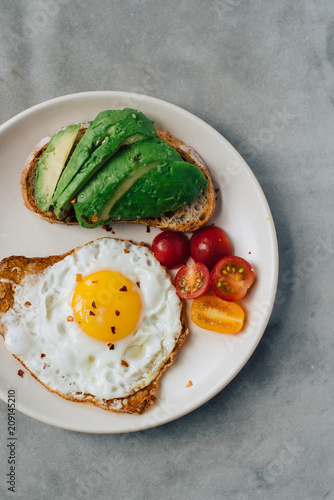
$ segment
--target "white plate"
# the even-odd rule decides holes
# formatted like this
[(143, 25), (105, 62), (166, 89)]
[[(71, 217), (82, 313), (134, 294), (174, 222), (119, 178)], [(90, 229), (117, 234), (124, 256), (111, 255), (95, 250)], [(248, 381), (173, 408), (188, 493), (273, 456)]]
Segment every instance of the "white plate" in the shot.
[[(15, 388), (18, 410), (40, 421), (71, 430), (96, 433), (118, 433), (135, 431), (157, 426), (181, 417), (203, 404), (225, 387), (237, 374), (245, 364), (261, 339), (269, 319), (276, 294), (278, 270), (278, 253), (275, 229), (270, 210), (262, 190), (251, 170), (234, 148), (213, 128), (190, 113), (176, 106), (152, 97), (122, 92), (103, 91), (73, 94), (53, 99), (28, 109), (11, 119), (0, 127), (0, 206), (1, 210), (0, 237), (0, 259), (13, 254), (31, 257), (58, 254), (102, 236), (110, 235), (100, 228), (94, 230), (45, 223), (23, 206), (20, 191), (20, 176), (25, 159), (38, 141), (66, 124), (93, 119), (102, 110), (115, 108), (132, 107), (140, 110), (155, 121), (157, 127), (168, 130), (174, 135), (195, 148), (207, 164), (219, 189), (217, 206), (212, 222), (224, 229), (233, 243), (236, 254), (249, 260), (256, 272), (256, 281), (243, 302), (247, 315), (247, 325), (240, 334), (232, 336), (202, 330), (190, 323), (191, 337), (179, 354), (178, 359), (162, 378), (157, 400), (148, 411), (141, 415), (114, 414), (87, 404), (69, 402), (49, 392), (27, 373), (22, 378), (17, 375), (20, 365), (6, 350), (1, 336), (0, 341), (0, 396), (6, 402), (8, 388)], [(149, 243), (158, 232), (153, 228), (149, 234), (145, 226), (127, 225), (115, 225), (116, 236)], [(194, 384), (190, 387), (186, 387), (189, 380)]]

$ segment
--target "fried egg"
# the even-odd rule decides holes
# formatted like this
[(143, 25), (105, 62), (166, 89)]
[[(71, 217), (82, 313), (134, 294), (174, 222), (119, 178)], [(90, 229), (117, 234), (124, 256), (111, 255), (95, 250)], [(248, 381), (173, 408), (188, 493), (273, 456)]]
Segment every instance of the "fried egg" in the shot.
[(111, 238), (102, 238), (75, 250), (64, 258), (37, 275), (28, 274), (19, 285), (15, 285), (14, 304), (7, 312), (1, 314), (1, 322), (5, 330), (5, 344), (8, 350), (20, 360), (38, 380), (51, 390), (71, 399), (84, 400), (88, 395), (99, 401), (130, 396), (152, 382), (169, 358), (182, 331), (181, 304), (170, 279), (165, 270), (146, 246)]

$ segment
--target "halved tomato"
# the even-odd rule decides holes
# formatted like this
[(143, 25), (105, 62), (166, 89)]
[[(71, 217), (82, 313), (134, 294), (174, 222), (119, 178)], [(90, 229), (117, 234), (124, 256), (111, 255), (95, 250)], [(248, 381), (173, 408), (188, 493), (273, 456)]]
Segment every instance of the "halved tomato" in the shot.
[(225, 301), (215, 296), (206, 295), (194, 300), (191, 306), (190, 315), (193, 322), (198, 326), (204, 329), (226, 334), (231, 334), (238, 333), (242, 328), (244, 321), (244, 313), (241, 307), (237, 304)]
[(181, 268), (177, 273), (174, 281), (176, 292), (180, 298), (185, 299), (193, 299), (200, 297), (206, 293), (210, 285), (210, 275), (209, 271), (205, 265), (200, 263), (196, 263), (194, 264), (186, 265)]
[(220, 259), (213, 269), (211, 275), (211, 286), (214, 293), (223, 300), (232, 301), (232, 302), (237, 301), (244, 297), (247, 291), (254, 281), (254, 272), (250, 264), (243, 258), (235, 256), (230, 256)]

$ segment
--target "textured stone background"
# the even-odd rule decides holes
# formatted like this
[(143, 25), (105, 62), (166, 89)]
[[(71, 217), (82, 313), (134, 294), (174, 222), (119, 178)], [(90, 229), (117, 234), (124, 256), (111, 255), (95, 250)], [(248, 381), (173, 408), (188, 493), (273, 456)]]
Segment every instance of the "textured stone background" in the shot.
[(1, 123), (28, 107), (53, 97), (84, 90), (121, 90), (148, 94), (179, 105), (205, 120), (225, 136), (246, 159), (262, 186), (272, 210), (278, 235), (280, 254), (279, 297), (263, 339), (249, 362), (229, 386), (201, 408), (178, 420), (155, 429), (122, 435), (85, 435), (54, 428), (18, 414), (19, 439), (16, 494), (8, 494), (4, 474), (7, 454), (5, 446), (7, 406), (0, 403), (1, 458), (0, 499), (156, 499), (309, 500), (334, 499), (333, 460), (333, 284), (333, 203), (334, 5), (332, 0), (187, 0), (179, 1), (127, 0), (29, 0), (0, 0), (0, 95)]

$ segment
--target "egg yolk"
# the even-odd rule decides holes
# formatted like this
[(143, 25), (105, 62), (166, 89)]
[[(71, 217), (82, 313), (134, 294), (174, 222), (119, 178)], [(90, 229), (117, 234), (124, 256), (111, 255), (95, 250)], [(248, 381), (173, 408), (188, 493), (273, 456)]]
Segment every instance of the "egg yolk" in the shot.
[(75, 290), (72, 300), (72, 307), (76, 321), (82, 330), (89, 335), (102, 341), (113, 342), (128, 336), (135, 328), (138, 322), (141, 310), (141, 301), (137, 286), (130, 280), (118, 272), (110, 271), (100, 271), (82, 278), (82, 275), (77, 275), (78, 284)]

